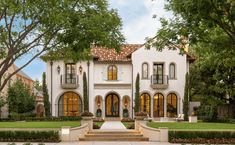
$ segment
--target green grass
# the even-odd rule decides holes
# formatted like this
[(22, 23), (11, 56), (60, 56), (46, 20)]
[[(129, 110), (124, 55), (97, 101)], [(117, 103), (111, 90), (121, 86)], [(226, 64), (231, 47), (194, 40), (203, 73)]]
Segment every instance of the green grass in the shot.
[(171, 130), (192, 130), (199, 131), (218, 130), (235, 130), (235, 124), (229, 123), (197, 123), (180, 122), (149, 122), (147, 125), (150, 127), (156, 128), (163, 127), (168, 127), (170, 131)]
[(131, 125), (135, 123), (136, 122), (122, 122), (122, 123), (126, 128)]
[(0, 122), (0, 128), (61, 128), (63, 126), (68, 126), (75, 127), (80, 126), (80, 121), (47, 121), (49, 122), (43, 121), (40, 121), (36, 122)]
[(101, 127), (104, 122), (93, 122), (100, 127)]

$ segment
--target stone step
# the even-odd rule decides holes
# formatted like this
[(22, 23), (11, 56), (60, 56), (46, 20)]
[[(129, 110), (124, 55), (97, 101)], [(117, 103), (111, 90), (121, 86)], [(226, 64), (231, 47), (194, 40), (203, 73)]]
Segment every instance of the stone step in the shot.
[(132, 134), (140, 134), (140, 132), (136, 131), (90, 131), (92, 132), (88, 132), (88, 134), (123, 134), (127, 135)]
[(149, 141), (149, 139), (145, 137), (104, 137), (106, 138), (102, 137), (85, 137), (83, 138), (79, 138), (80, 141)]
[(108, 138), (111, 137), (119, 137), (117, 138), (122, 137), (143, 137), (143, 135), (141, 134), (127, 134), (129, 135), (125, 134), (118, 134), (114, 133), (116, 134), (86, 134), (85, 137), (105, 137), (103, 138), (108, 137)]

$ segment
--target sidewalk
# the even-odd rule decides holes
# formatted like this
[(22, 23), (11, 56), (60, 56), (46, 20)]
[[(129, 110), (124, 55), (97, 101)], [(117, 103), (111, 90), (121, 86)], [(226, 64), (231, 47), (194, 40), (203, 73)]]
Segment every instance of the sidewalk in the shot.
[(119, 121), (105, 121), (103, 125), (101, 126), (100, 130), (127, 130), (125, 126)]
[[(68, 142), (52, 143), (45, 143), (45, 145), (171, 145), (170, 143), (166, 142), (124, 142), (120, 141), (116, 142), (107, 142), (95, 141), (97, 142), (91, 141), (78, 141), (76, 142)], [(7, 142), (5, 143), (0, 142), (0, 145), (5, 145), (9, 144)], [(16, 145), (22, 145), (25, 143), (16, 143)], [(38, 143), (31, 143), (34, 145), (38, 145)], [(173, 144), (176, 145), (181, 145), (179, 144)]]

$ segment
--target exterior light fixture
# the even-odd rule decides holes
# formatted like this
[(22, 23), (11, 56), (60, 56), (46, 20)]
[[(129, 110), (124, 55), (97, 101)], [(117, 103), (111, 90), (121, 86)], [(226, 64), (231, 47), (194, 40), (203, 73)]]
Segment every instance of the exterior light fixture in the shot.
[(60, 74), (60, 69), (61, 69), (59, 65), (58, 64), (57, 69), (58, 74)]
[(82, 66), (80, 64), (79, 69), (80, 74), (82, 74)]

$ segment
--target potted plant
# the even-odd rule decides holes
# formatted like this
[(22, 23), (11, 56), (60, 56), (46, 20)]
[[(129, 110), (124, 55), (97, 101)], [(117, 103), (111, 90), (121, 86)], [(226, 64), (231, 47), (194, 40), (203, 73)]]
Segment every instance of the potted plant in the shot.
[(99, 107), (96, 111), (96, 117), (101, 117), (102, 115), (102, 111)]
[(128, 118), (129, 117), (129, 113), (128, 109), (124, 108), (126, 109), (123, 109), (123, 116), (124, 118)]
[(86, 111), (84, 111), (81, 115), (82, 119), (87, 120), (92, 119), (94, 115), (93, 114), (93, 113)]
[(144, 120), (144, 118), (145, 118), (149, 115), (145, 112), (136, 112), (135, 114), (135, 118), (138, 120)]

